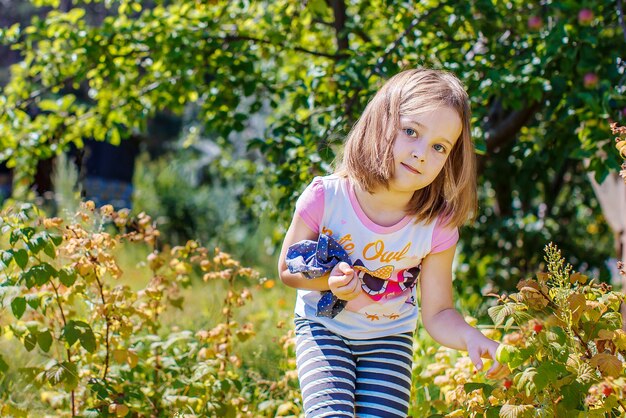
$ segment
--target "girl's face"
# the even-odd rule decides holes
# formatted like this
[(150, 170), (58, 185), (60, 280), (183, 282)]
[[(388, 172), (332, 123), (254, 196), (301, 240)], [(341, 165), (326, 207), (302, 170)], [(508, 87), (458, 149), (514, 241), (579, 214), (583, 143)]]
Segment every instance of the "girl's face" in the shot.
[(441, 171), (462, 131), (462, 121), (456, 110), (447, 106), (443, 106), (432, 111), (410, 116), (400, 116), (400, 129), (397, 134), (393, 148), (394, 172), (389, 184), (390, 190), (412, 193), (429, 185)]

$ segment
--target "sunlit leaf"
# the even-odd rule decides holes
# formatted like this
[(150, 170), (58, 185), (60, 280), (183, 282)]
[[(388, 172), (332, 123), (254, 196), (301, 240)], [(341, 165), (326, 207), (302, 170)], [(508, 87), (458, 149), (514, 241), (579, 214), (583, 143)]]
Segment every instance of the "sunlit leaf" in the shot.
[(11, 302), (11, 308), (14, 316), (18, 319), (20, 319), (24, 313), (26, 308), (26, 299), (23, 297), (15, 297)]
[(53, 340), (52, 333), (48, 330), (44, 330), (46, 331), (39, 332), (37, 336), (37, 341), (40, 347), (44, 352), (48, 352), (52, 344)]
[(24, 249), (20, 249), (16, 251), (14, 251), (13, 257), (19, 267), (23, 269), (26, 265), (27, 265), (29, 256), (28, 257), (28, 252)]
[(0, 357), (0, 374), (2, 374), (6, 373), (9, 367), (8, 366), (8, 365), (3, 358), (1, 354)]
[(608, 376), (616, 378), (621, 374), (623, 367), (622, 363), (616, 356), (609, 353), (598, 353), (592, 357), (589, 361), (590, 365), (599, 369), (603, 376)]
[(29, 352), (33, 350), (37, 344), (37, 337), (34, 333), (30, 333), (25, 336), (23, 343), (26, 350), (29, 351)]
[(530, 418), (534, 416), (534, 412), (535, 408), (534, 405), (516, 405), (505, 403), (500, 410), (499, 416), (502, 418)]

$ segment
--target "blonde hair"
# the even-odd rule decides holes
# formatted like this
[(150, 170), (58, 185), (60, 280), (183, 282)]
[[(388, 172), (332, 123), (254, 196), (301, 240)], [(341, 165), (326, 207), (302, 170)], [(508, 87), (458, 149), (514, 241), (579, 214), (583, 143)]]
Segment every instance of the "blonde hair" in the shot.
[(348, 134), (336, 173), (350, 179), (369, 193), (381, 186), (387, 188), (394, 170), (393, 148), (400, 125), (400, 117), (428, 112), (444, 105), (456, 110), (462, 122), (462, 131), (442, 170), (432, 183), (414, 193), (407, 207), (407, 214), (416, 216), (416, 221), (434, 222), (440, 214), (445, 224), (458, 227), (475, 216), (477, 207), (476, 186), (476, 160), (470, 130), (471, 113), (468, 95), (459, 79), (451, 73), (441, 70), (419, 68), (401, 72), (389, 79), (370, 101), (359, 119)]

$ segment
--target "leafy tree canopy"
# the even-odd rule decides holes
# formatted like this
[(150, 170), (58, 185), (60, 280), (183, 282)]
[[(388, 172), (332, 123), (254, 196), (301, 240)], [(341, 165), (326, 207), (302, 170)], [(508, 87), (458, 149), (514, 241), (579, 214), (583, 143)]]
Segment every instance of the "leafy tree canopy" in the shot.
[[(287, 216), (297, 191), (315, 175), (327, 171), (339, 144), (382, 81), (400, 70), (421, 65), (451, 70), (464, 81), (472, 98), (476, 147), (480, 157), (482, 217), (466, 237), (466, 253), (476, 247), (518, 264), (529, 257), (524, 241), (537, 239), (536, 256), (547, 240), (560, 236), (582, 235), (568, 227), (584, 218), (588, 225), (597, 224), (590, 189), (582, 177), (586, 169), (580, 161), (587, 160), (599, 179), (619, 164), (614, 152), (602, 152), (610, 146), (607, 121), (625, 119), (624, 79), (626, 35), (621, 2), (560, 0), (537, 3), (518, 0), (424, 1), (377, 0), (363, 1), (328, 0), (228, 1), (156, 1), (148, 7), (141, 1), (75, 0), (72, 8), (59, 6), (59, 0), (32, 0), (35, 6), (48, 8), (43, 18), (35, 17), (29, 26), (16, 24), (1, 31), (2, 40), (21, 52), (24, 59), (11, 67), (10, 79), (0, 94), (0, 158), (17, 171), (16, 186), (28, 184), (37, 160), (50, 157), (73, 143), (80, 147), (85, 137), (117, 143), (134, 133), (145, 131), (148, 119), (161, 109), (180, 114), (191, 105), (196, 111), (204, 133), (225, 148), (244, 142), (261, 156), (247, 198), (249, 203), (271, 208)], [(270, 113), (266, 130), (249, 137), (242, 133), (250, 117), (260, 112)], [(95, 2), (106, 9), (106, 17), (94, 19), (84, 10)], [(581, 240), (573, 244), (577, 252), (559, 242), (566, 253), (585, 254), (588, 249)], [(592, 208), (581, 214), (580, 207)]]

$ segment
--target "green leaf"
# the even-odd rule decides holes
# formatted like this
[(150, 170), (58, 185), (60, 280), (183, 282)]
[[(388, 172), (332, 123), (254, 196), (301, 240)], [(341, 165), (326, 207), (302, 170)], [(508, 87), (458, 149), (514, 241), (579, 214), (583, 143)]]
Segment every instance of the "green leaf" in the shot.
[(26, 382), (35, 386), (40, 387), (43, 382), (43, 380), (39, 378), (43, 372), (42, 369), (35, 367), (25, 367), (18, 369), (21, 378)]
[(36, 321), (26, 321), (24, 324), (24, 325), (29, 332), (35, 334), (36, 334), (39, 332), (40, 322)]
[(56, 252), (53, 244), (49, 241), (47, 241), (43, 249), (45, 254), (49, 256), (50, 258), (55, 259), (56, 257)]
[(494, 406), (496, 407), (491, 407), (487, 408), (486, 413), (486, 418), (499, 418), (500, 414), (501, 407), (499, 406)]
[(479, 383), (472, 382), (464, 384), (464, 389), (466, 393), (469, 393), (475, 390), (479, 389), (483, 389), (483, 392), (486, 397), (490, 396), (494, 388), (493, 386), (485, 383)]
[(527, 396), (531, 396), (531, 394), (536, 392), (537, 389), (534, 380), (537, 374), (537, 370), (533, 367), (528, 367), (519, 375), (519, 379), (517, 383), (517, 387), (520, 391), (524, 390)]
[(237, 415), (237, 411), (233, 405), (227, 404), (222, 404), (219, 406), (221, 407), (217, 409), (218, 416), (225, 418), (235, 418)]
[(576, 382), (570, 385), (562, 386), (560, 391), (563, 397), (562, 402), (564, 407), (570, 410), (577, 409), (582, 405), (584, 399), (581, 395), (582, 393), (586, 393), (590, 385), (584, 386)]
[(557, 381), (561, 378), (563, 374), (567, 373), (567, 368), (563, 365), (559, 363), (547, 360), (541, 363), (537, 368), (537, 372), (534, 378), (534, 382), (536, 386), (537, 391), (542, 391), (549, 383), (553, 383)]
[(44, 352), (48, 352), (52, 344), (53, 340), (52, 333), (48, 330), (40, 332), (37, 336), (37, 341), (40, 347)]
[(63, 237), (60, 235), (51, 233), (49, 236), (51, 240), (55, 246), (59, 246), (62, 242), (63, 241)]
[(97, 408), (88, 408), (84, 410), (83, 416), (86, 418), (99, 418), (101, 417), (101, 413), (99, 409)]
[(23, 297), (15, 297), (11, 302), (11, 308), (14, 315), (17, 319), (20, 319), (24, 313), (26, 308), (26, 299)]
[(35, 285), (35, 281), (32, 273), (31, 270), (27, 270), (20, 273), (19, 276), (18, 284), (22, 281), (24, 281), (27, 288), (30, 289)]
[(19, 230), (22, 236), (26, 238), (26, 240), (28, 240), (34, 235), (36, 231), (35, 228), (31, 227), (24, 227)]
[(36, 309), (40, 306), (41, 300), (40, 296), (36, 294), (27, 294), (25, 297), (27, 303), (32, 309)]
[(504, 364), (508, 364), (516, 355), (520, 351), (516, 347), (506, 344), (500, 344), (496, 351), (496, 359), (499, 363)]
[(63, 329), (62, 335), (71, 347), (75, 342), (79, 340), (82, 347), (90, 353), (94, 352), (96, 348), (96, 339), (92, 329), (88, 324), (82, 321), (78, 321), (70, 320)]
[(511, 360), (508, 364), (511, 369), (517, 368), (523, 364), (536, 353), (536, 348), (532, 347), (527, 347), (520, 350), (516, 352)]
[(4, 360), (1, 354), (0, 356), (0, 374), (5, 374), (8, 369), (8, 365)]
[(10, 237), (9, 242), (12, 247), (22, 236), (21, 230), (17, 229), (12, 231)]
[(100, 400), (104, 400), (110, 396), (115, 393), (114, 387), (112, 388), (105, 382), (98, 378), (93, 378), (89, 380), (88, 384), (91, 390), (96, 393)]
[(40, 286), (46, 283), (53, 277), (57, 275), (57, 271), (50, 264), (46, 263), (41, 263), (41, 264), (33, 266), (29, 271), (35, 279), (36, 284)]
[(63, 328), (62, 332), (62, 336), (67, 342), (70, 347), (79, 339), (80, 335), (80, 331), (76, 328), (75, 321), (70, 320)]
[(509, 316), (526, 308), (524, 304), (520, 303), (507, 303), (503, 305), (497, 305), (489, 308), (488, 313), (491, 318), (496, 326), (500, 326), (508, 316)]
[(59, 102), (52, 100), (46, 99), (48, 100), (41, 100), (38, 104), (39, 108), (43, 111), (55, 112), (59, 110), (60, 104)]
[(78, 385), (79, 380), (78, 376), (78, 372), (76, 363), (69, 362), (65, 362), (61, 363), (61, 367), (65, 370), (65, 387), (66, 391), (70, 391), (75, 389)]
[(62, 269), (58, 271), (58, 276), (61, 283), (67, 287), (70, 287), (75, 283), (77, 276), (76, 272), (72, 269), (66, 268)]
[(30, 250), (32, 254), (38, 254), (44, 247), (48, 241), (42, 236), (35, 236), (30, 240), (28, 241), (27, 246)]
[(67, 376), (67, 369), (63, 367), (60, 363), (56, 363), (45, 371), (45, 375), (46, 379), (50, 384), (55, 385), (59, 384), (64, 381)]
[(22, 269), (27, 265), (29, 257), (28, 252), (24, 249), (19, 249), (21, 250), (14, 251), (13, 257), (18, 265)]
[(24, 345), (27, 351), (29, 351), (29, 352), (33, 350), (37, 344), (37, 337), (33, 333), (29, 333), (24, 339)]
[(2, 270), (9, 267), (10, 264), (14, 257), (13, 252), (11, 251), (0, 251), (0, 261), (4, 267), (0, 266)]
[(73, 8), (68, 12), (66, 13), (65, 18), (69, 21), (75, 24), (85, 16), (85, 10), (80, 8)]
[(87, 324), (87, 328), (83, 330), (83, 332), (80, 337), (81, 344), (88, 352), (93, 353), (96, 348), (96, 341), (95, 336), (92, 329)]

